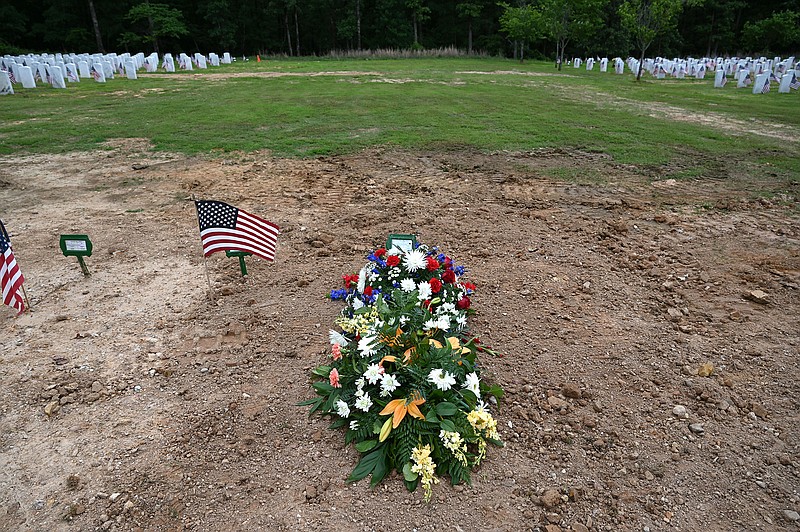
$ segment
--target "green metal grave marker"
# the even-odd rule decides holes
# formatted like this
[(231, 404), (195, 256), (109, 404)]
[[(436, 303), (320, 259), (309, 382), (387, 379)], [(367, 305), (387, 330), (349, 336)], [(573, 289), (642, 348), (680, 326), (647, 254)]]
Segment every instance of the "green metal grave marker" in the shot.
[(91, 256), (93, 247), (88, 235), (80, 234), (74, 234), (70, 235), (60, 235), (60, 248), (64, 256), (75, 256), (78, 260), (84, 276), (89, 276), (90, 273), (83, 259), (84, 256)]
[(245, 262), (244, 257), (253, 255), (249, 252), (238, 251), (234, 251), (226, 250), (225, 252), (227, 257), (238, 257), (240, 269), (242, 277), (247, 276), (247, 270)]
[(390, 250), (395, 247), (406, 253), (412, 250), (416, 247), (416, 235), (410, 234), (390, 234), (387, 239), (386, 245), (386, 249)]

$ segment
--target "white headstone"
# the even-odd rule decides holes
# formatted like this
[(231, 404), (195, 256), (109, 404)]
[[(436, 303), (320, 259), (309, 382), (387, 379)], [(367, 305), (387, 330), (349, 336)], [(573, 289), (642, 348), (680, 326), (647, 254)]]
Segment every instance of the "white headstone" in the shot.
[(91, 68), (91, 73), (96, 82), (105, 83), (106, 81), (103, 65), (99, 63), (94, 63)]
[(727, 82), (727, 78), (723, 69), (721, 69), (716, 71), (715, 75), (714, 88), (723, 88)]
[(212, 66), (216, 67), (220, 66), (220, 61), (219, 56), (215, 53), (209, 53), (209, 61), (211, 65)]
[(0, 70), (0, 95), (14, 94), (14, 90), (7, 72), (4, 70)]
[(223, 54), (222, 63), (225, 64), (231, 64), (231, 56), (229, 52), (224, 52)]
[(64, 75), (60, 67), (55, 65), (50, 67), (50, 82), (52, 87), (55, 88), (66, 89), (66, 84), (64, 79)]
[(106, 79), (114, 79), (114, 69), (110, 61), (106, 60), (101, 62), (101, 66)]
[(696, 70), (695, 77), (697, 79), (704, 79), (706, 71), (705, 67), (704, 65), (700, 65)]
[(748, 86), (752, 83), (750, 71), (746, 70), (741, 70), (737, 73), (739, 74), (737, 85), (737, 88), (743, 88)]
[(79, 82), (80, 80), (77, 69), (76, 65), (73, 63), (65, 63), (66, 73), (66, 77), (68, 82)]
[(135, 66), (134, 60), (130, 60), (125, 63), (125, 71), (128, 79), (133, 80), (137, 80), (137, 72)]
[(784, 74), (781, 78), (778, 90), (778, 93), (790, 93), (790, 86), (792, 79), (794, 75), (794, 71), (790, 71), (789, 73)]
[[(756, 80), (752, 90), (753, 94), (762, 94), (765, 89), (765, 85), (769, 84), (769, 73), (761, 73), (756, 76)], [(765, 92), (769, 92), (769, 88), (767, 88)]]
[(196, 56), (198, 68), (203, 69), (207, 69), (207, 63), (206, 59), (203, 55), (199, 54), (196, 55)]
[(586, 62), (586, 70), (588, 71), (592, 71), (593, 69), (594, 63), (594, 59), (592, 58), (588, 58)]
[(84, 60), (85, 61), (79, 61), (78, 64), (79, 73), (80, 77), (82, 77), (87, 78), (91, 76), (88, 62)]
[(608, 60), (608, 58), (602, 58), (600, 61), (600, 72), (604, 72), (603, 73), (607, 72)]
[(574, 68), (580, 68), (581, 60), (580, 58), (575, 58), (574, 61)]
[(23, 66), (19, 68), (20, 80), (24, 88), (36, 88), (36, 83), (34, 78), (32, 69), (27, 66)]

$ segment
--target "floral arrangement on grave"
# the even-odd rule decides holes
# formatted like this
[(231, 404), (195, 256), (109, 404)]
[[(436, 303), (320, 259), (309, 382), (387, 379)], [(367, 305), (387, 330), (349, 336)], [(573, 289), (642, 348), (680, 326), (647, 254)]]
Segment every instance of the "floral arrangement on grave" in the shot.
[(330, 331), (330, 362), (313, 370), (313, 387), (319, 397), (298, 403), (333, 419), (330, 429), (345, 428), (346, 443), (353, 443), (362, 456), (347, 481), (354, 482), (371, 475), (371, 486), (377, 485), (394, 469), (402, 476), (407, 488), (413, 492), (421, 483), (427, 503), (440, 476), (449, 476), (453, 484), (470, 483), (470, 471), (486, 457), (488, 444), (503, 446), (496, 424), (484, 401), (501, 399), (503, 392), (499, 385), (487, 386), (481, 379), (477, 355), (482, 352), (496, 355), (493, 350), (468, 334), (467, 319), (473, 312), (470, 299), (476, 288), (474, 284), (462, 280), (465, 270), (435, 248), (417, 245), (409, 251), (377, 249), (367, 257), (369, 261), (357, 275), (343, 275), (344, 287), (330, 291), (330, 300), (344, 300), (345, 306), (335, 322), (342, 332)]

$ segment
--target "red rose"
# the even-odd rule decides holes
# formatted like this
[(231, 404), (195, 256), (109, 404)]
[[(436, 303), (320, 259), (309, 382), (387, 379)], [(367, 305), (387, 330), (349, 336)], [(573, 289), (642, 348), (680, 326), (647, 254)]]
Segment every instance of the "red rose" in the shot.
[(471, 304), (469, 297), (465, 296), (464, 296), (457, 302), (456, 307), (461, 310), (465, 310), (469, 308)]
[(440, 280), (436, 278), (432, 278), (429, 282), (429, 283), (431, 287), (431, 291), (435, 294), (440, 292), (442, 288), (442, 284)]
[(366, 286), (363, 292), (365, 296), (371, 296), (373, 291), (373, 288), (370, 286)]
[(449, 283), (450, 284), (455, 283), (456, 279), (456, 277), (453, 271), (454, 270), (446, 270), (442, 275), (442, 279), (445, 283)]
[(430, 271), (434, 271), (438, 269), (440, 267), (440, 263), (434, 258), (430, 256), (426, 258), (427, 264), (427, 269)]
[(375, 256), (378, 257), (383, 257), (387, 252), (388, 251), (384, 248), (378, 248), (374, 253)]
[(395, 255), (389, 255), (386, 260), (386, 264), (390, 267), (394, 267), (399, 265), (400, 261), (400, 260), (399, 256)]

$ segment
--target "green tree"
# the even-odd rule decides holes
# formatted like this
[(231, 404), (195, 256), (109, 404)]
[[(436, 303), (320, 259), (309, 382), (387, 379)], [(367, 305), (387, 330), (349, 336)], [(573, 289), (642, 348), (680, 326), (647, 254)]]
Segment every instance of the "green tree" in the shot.
[(773, 14), (769, 17), (755, 22), (747, 22), (743, 28), (742, 41), (749, 51), (766, 54), (779, 53), (792, 53), (800, 48), (800, 12), (794, 11), (784, 11)]
[(556, 43), (556, 61), (559, 71), (563, 66), (565, 48), (571, 40), (576, 39), (586, 40), (600, 25), (601, 20), (600, 16), (601, 10), (607, 0), (541, 0), (542, 21), (546, 32)]
[(479, 18), (482, 10), (484, 6), (482, 2), (473, 0), (474, 1), (467, 1), (459, 3), (455, 6), (460, 17), (467, 19), (468, 25), (468, 45), (467, 50), (470, 55), (472, 54), (473, 46), (473, 21)]
[(232, 17), (231, 12), (232, 12), (229, 0), (206, 0), (200, 4), (198, 11), (209, 28), (205, 31), (213, 45), (228, 49), (235, 45), (236, 24)]
[(519, 43), (520, 52), (518, 57), (521, 62), (524, 60), (524, 46), (526, 42), (532, 42), (538, 39), (542, 36), (542, 16), (541, 12), (532, 6), (526, 4), (516, 7), (501, 3), (500, 6), (504, 8), (504, 11), (500, 17), (500, 23), (501, 31), (507, 34), (514, 43), (514, 57), (517, 58), (517, 47)]
[(413, 32), (413, 44), (414, 48), (418, 48), (421, 46), (419, 42), (419, 26), (430, 18), (430, 8), (424, 5), (424, 0), (406, 0), (406, 7), (411, 11)]
[(139, 33), (127, 32), (123, 35), (121, 40), (125, 44), (143, 43), (148, 41), (152, 43), (154, 51), (160, 54), (159, 42), (165, 38), (178, 38), (189, 33), (183, 20), (182, 12), (165, 4), (146, 2), (136, 5), (129, 10), (125, 18), (133, 25), (141, 28)]
[(677, 15), (681, 12), (683, 5), (681, 0), (625, 0), (618, 10), (623, 23), (630, 33), (640, 54), (639, 65), (636, 80), (640, 80), (643, 69), (644, 59), (646, 51), (657, 37), (675, 27)]

